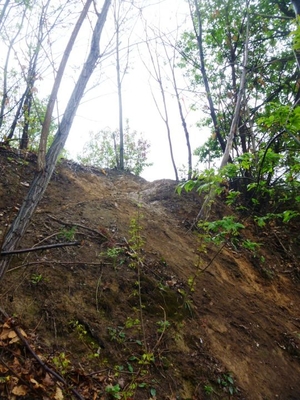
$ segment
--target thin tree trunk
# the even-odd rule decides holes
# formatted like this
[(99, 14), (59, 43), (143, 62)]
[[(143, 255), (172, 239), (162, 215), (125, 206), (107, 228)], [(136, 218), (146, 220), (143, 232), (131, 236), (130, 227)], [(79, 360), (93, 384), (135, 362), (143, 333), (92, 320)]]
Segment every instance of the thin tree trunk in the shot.
[[(128, 41), (127, 54), (126, 59), (126, 63), (122, 73), (121, 68), (121, 44), (124, 39), (124, 31), (121, 31), (122, 25), (126, 23), (128, 15), (132, 7), (133, 2), (128, 2), (128, 6), (127, 10), (122, 8), (122, 6), (125, 2), (122, 0), (114, 0), (114, 21), (116, 36), (116, 65), (117, 83), (118, 103), (119, 125), (119, 146), (118, 157), (119, 161), (118, 168), (124, 171), (125, 164), (124, 160), (125, 152), (124, 124), (123, 103), (123, 95), (122, 91), (123, 81), (128, 69), (129, 57), (130, 50), (129, 49), (129, 35)], [(135, 24), (133, 22), (133, 27)]]
[[(5, 109), (8, 97), (7, 83), (8, 69), (9, 62), (10, 56), (11, 51), (13, 48), (14, 43), (20, 32), (22, 28), (24, 19), (26, 14), (26, 9), (25, 7), (23, 15), (22, 13), (22, 18), (17, 31), (13, 38), (10, 41), (3, 72), (3, 91), (0, 109), (0, 128), (2, 127), (4, 118)], [(4, 7), (7, 6), (6, 4)]]
[[(221, 163), (220, 169), (225, 166), (228, 162), (230, 158), (230, 151), (232, 150), (232, 146), (235, 134), (237, 130), (237, 124), (240, 119), (240, 115), (241, 103), (244, 93), (246, 77), (246, 71), (248, 56), (249, 32), (249, 12), (248, 10), (247, 19), (246, 38), (244, 47), (243, 64), (243, 69), (240, 80), (239, 92), (238, 92), (235, 110), (231, 126), (229, 137), (228, 137), (226, 146)], [(212, 187), (208, 193), (197, 216), (195, 223), (196, 224), (199, 219), (204, 220), (208, 218), (211, 206), (215, 198), (215, 191)]]
[(175, 61), (176, 59), (175, 54), (176, 48), (169, 42), (170, 46), (174, 51), (172, 57), (168, 54), (166, 44), (161, 35), (160, 36), (164, 49), (165, 55), (168, 61), (172, 76), (172, 82), (179, 111), (179, 113), (186, 140), (186, 142), (188, 153), (188, 169), (187, 178), (191, 180), (192, 174), (192, 152), (190, 143), (190, 139), (189, 132), (187, 126), (186, 119), (183, 112), (182, 103), (180, 99), (180, 94), (178, 88), (176, 76), (175, 71)]
[(164, 115), (160, 109), (157, 101), (152, 90), (151, 91), (152, 96), (156, 107), (161, 118), (165, 124), (167, 132), (169, 148), (170, 152), (171, 160), (173, 167), (176, 181), (179, 181), (179, 178), (177, 169), (174, 156), (173, 149), (169, 119), (168, 111), (167, 102), (163, 85), (162, 77), (157, 51), (156, 54), (156, 59), (157, 65), (154, 60), (153, 55), (150, 48), (149, 42), (147, 39), (146, 43), (154, 72), (154, 74), (150, 69), (148, 65), (144, 62), (146, 68), (152, 77), (159, 84), (160, 92), (161, 93), (164, 112)]
[(21, 141), (20, 144), (20, 149), (27, 149), (29, 142), (29, 131), (30, 123), (31, 111), (33, 100), (33, 90), (36, 79), (37, 74), (36, 73), (39, 53), (42, 47), (43, 37), (43, 28), (45, 24), (47, 10), (51, 0), (48, 0), (46, 4), (42, 8), (41, 14), (40, 14), (38, 30), (37, 35), (37, 43), (34, 51), (29, 63), (29, 67), (26, 82), (27, 86), (26, 95), (23, 108), (24, 108), (23, 114), (24, 122)]
[(118, 101), (119, 123), (119, 137), (120, 141), (119, 158), (119, 163), (118, 168), (122, 170), (124, 170), (124, 136), (123, 117), (123, 113), (122, 90), (122, 84), (120, 68), (120, 52), (119, 31), (120, 27), (119, 27), (117, 19), (115, 22), (116, 24), (116, 63), (117, 81)]
[[(99, 43), (101, 35), (106, 19), (111, 0), (105, 0), (101, 14), (98, 14), (98, 18), (93, 33), (90, 51), (86, 63), (85, 63), (68, 103), (63, 117), (53, 142), (46, 156), (45, 168), (37, 173), (22, 204), (18, 213), (4, 239), (2, 247), (2, 251), (11, 251), (15, 249), (24, 235), (35, 210), (43, 196), (55, 168), (58, 156), (63, 148), (72, 125), (73, 120), (87, 84), (98, 61), (100, 54), (100, 47)], [(0, 263), (0, 281), (4, 278), (10, 259), (4, 258)]]
[[(175, 74), (175, 68), (174, 64), (173, 67), (170, 65), (171, 66), (173, 82), (174, 89), (177, 102), (179, 110), (179, 112), (182, 124), (185, 135), (187, 148), (188, 150), (188, 179), (191, 179), (192, 175), (192, 152), (190, 143), (190, 139), (188, 130), (185, 117), (183, 113), (182, 106), (177, 85)], [(170, 59), (169, 62), (170, 64)]]
[(27, 150), (28, 148), (29, 142), (29, 138), (30, 118), (31, 113), (33, 98), (32, 92), (29, 88), (28, 95), (25, 99), (23, 107), (23, 118), (24, 118), (22, 134), (21, 140), (19, 146), (20, 149)]
[(249, 36), (249, 14), (247, 17), (246, 34), (246, 38), (244, 47), (243, 64), (243, 68), (240, 80), (240, 82), (235, 109), (232, 121), (229, 135), (227, 141), (226, 146), (221, 163), (220, 169), (224, 167), (228, 162), (230, 157), (230, 153), (232, 149), (234, 138), (237, 132), (238, 128), (238, 124), (240, 120), (240, 115), (242, 100), (244, 95), (246, 79), (247, 71), (248, 54)]
[(1, 25), (5, 15), (7, 7), (8, 7), (10, 0), (6, 0), (4, 4), (0, 13), (0, 27), (1, 29)]
[[(202, 21), (199, 7), (198, 0), (194, 0), (195, 7), (198, 26), (198, 30), (194, 23), (194, 28), (198, 46), (200, 62), (200, 68), (204, 84), (210, 111), (210, 113), (213, 123), (216, 135), (223, 152), (224, 152), (226, 147), (225, 142), (221, 134), (220, 128), (218, 123), (214, 105), (211, 95), (210, 87), (208, 79), (206, 70), (204, 53), (202, 39)], [(191, 0), (190, 0), (189, 5), (190, 3), (191, 17), (194, 21), (193, 14), (191, 8)]]
[(45, 157), (47, 144), (47, 140), (49, 133), (50, 125), (54, 107), (57, 96), (58, 91), (63, 77), (65, 68), (70, 55), (77, 36), (79, 32), (83, 22), (87, 14), (89, 8), (93, 0), (87, 0), (75, 26), (65, 50), (59, 67), (57, 73), (50, 97), (47, 106), (45, 118), (43, 123), (39, 146), (38, 157), (38, 171), (42, 170), (45, 166)]
[[(296, 17), (296, 23), (299, 30), (300, 22), (299, 24), (300, 12), (300, 0), (292, 0), (292, 2), (294, 9)], [(295, 49), (297, 50), (294, 50), (295, 55), (299, 70), (300, 68), (300, 49)]]

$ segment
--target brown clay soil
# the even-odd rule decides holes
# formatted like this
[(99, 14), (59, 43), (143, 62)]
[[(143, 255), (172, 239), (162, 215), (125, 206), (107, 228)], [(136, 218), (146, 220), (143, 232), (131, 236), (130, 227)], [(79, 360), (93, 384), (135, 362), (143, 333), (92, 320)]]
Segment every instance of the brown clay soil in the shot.
[[(255, 254), (241, 247), (238, 241), (217, 247), (203, 242), (200, 234), (190, 228), (202, 204), (201, 198), (196, 194), (175, 194), (176, 183), (170, 180), (159, 180), (151, 183), (127, 173), (89, 169), (64, 159), (59, 165), (19, 247), (28, 248), (73, 241), (80, 244), (14, 255), (0, 290), (0, 399), (170, 399), (195, 399), (300, 400), (300, 222), (295, 220), (288, 226), (271, 226), (258, 230), (247, 216), (236, 216), (246, 226), (239, 239), (248, 239), (263, 244)], [(34, 156), (20, 157), (12, 152), (2, 151), (0, 157), (0, 232), (2, 237), (17, 211), (32, 179), (35, 168)], [(233, 212), (219, 198), (213, 206), (210, 219), (218, 219)], [(137, 242), (140, 234), (144, 243)], [(190, 289), (194, 278), (194, 291)]]

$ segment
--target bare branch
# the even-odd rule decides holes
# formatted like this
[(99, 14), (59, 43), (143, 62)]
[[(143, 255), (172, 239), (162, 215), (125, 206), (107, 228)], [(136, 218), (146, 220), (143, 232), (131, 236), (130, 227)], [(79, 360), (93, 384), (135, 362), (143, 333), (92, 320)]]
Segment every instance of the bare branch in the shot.
[(0, 256), (4, 256), (8, 255), (26, 253), (33, 252), (41, 250), (47, 250), (47, 249), (63, 247), (70, 246), (77, 246), (81, 244), (81, 242), (75, 241), (77, 242), (73, 242), (59, 243), (55, 244), (47, 245), (36, 247), (31, 248), (14, 250), (10, 251), (2, 251), (0, 254)]

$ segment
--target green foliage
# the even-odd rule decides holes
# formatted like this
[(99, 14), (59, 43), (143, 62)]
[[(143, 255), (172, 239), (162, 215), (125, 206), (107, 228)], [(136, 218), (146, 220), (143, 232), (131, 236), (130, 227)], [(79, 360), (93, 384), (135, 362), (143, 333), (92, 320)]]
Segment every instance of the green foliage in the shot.
[(300, 119), (299, 121), (300, 113), (300, 108), (299, 106), (292, 108), (288, 105), (284, 105), (272, 102), (265, 107), (265, 111), (263, 116), (257, 119), (257, 123), (261, 129), (266, 130), (266, 129), (270, 130), (275, 133), (281, 130), (281, 129), (285, 129), (291, 132), (295, 133), (300, 130)]
[(223, 176), (214, 169), (207, 169), (200, 173), (197, 178), (192, 179), (181, 183), (177, 186), (177, 193), (180, 195), (183, 189), (188, 192), (195, 190), (200, 194), (203, 193), (208, 193), (212, 190), (214, 190), (216, 194), (220, 194), (223, 190), (220, 186), (224, 179)]
[(68, 324), (74, 329), (75, 329), (80, 339), (84, 339), (87, 335), (87, 331), (85, 327), (80, 323), (78, 322), (80, 321), (74, 320), (76, 321), (72, 321)]
[(64, 352), (62, 352), (60, 353), (52, 359), (53, 363), (58, 371), (63, 375), (64, 375), (71, 370), (71, 361), (69, 360)]
[(151, 352), (147, 353), (143, 353), (138, 362), (138, 364), (143, 365), (148, 365), (154, 362), (155, 360), (154, 354)]
[[(31, 114), (27, 116), (25, 116), (29, 123), (29, 149), (34, 152), (38, 152), (37, 151), (39, 147), (40, 135), (43, 121), (45, 117), (48, 101), (48, 99), (44, 99), (40, 100), (36, 96), (34, 100), (34, 105), (32, 109)], [(48, 137), (47, 140), (47, 150), (53, 142), (55, 133), (58, 127), (57, 123), (52, 119), (50, 124)], [(67, 152), (63, 149), (63, 153), (61, 156), (65, 157)]]
[(122, 398), (120, 394), (121, 390), (119, 384), (113, 385), (109, 384), (111, 385), (107, 385), (105, 389), (106, 393), (110, 394), (111, 396), (112, 397), (116, 399), (120, 399)]
[[(195, 29), (183, 33), (178, 44), (182, 57), (178, 64), (184, 71), (190, 82), (189, 89), (197, 92), (202, 89), (206, 79), (209, 86), (206, 90), (206, 96), (212, 101), (212, 106), (206, 103), (202, 110), (205, 115), (198, 125), (211, 128), (211, 134), (207, 142), (195, 151), (200, 161), (209, 165), (222, 155), (221, 143), (226, 144), (227, 136), (232, 125), (243, 62), (243, 55), (246, 39), (246, 23), (249, 18), (249, 39), (246, 87), (242, 106), (231, 152), (231, 162), (221, 171), (217, 173), (211, 170), (200, 173), (198, 178), (181, 184), (178, 190), (196, 190), (200, 193), (208, 193), (219, 194), (229, 189), (226, 195), (226, 203), (231, 206), (235, 205), (244, 210), (251, 208), (256, 212), (279, 214), (284, 222), (298, 215), (300, 203), (296, 201), (300, 188), (300, 163), (299, 148), (300, 114), (299, 97), (299, 85), (295, 78), (298, 68), (293, 49), (299, 60), (300, 38), (299, 16), (295, 22), (286, 18), (284, 7), (273, 7), (273, 3), (263, 0), (257, 3), (246, 3), (242, 0), (206, 0), (198, 2), (202, 31), (201, 41), (204, 60), (199, 60), (199, 44), (195, 33), (198, 29), (198, 16), (193, 8)], [(222, 188), (222, 178), (227, 182), (227, 189)]]
[(216, 159), (218, 159), (222, 156), (222, 152), (216, 138), (212, 136), (210, 136), (208, 140), (201, 146), (195, 149), (193, 154), (199, 157), (199, 162), (208, 164), (210, 168), (210, 163)]
[(227, 195), (226, 200), (226, 204), (231, 206), (237, 203), (239, 198), (241, 194), (241, 192), (240, 191), (236, 191), (230, 190)]
[(106, 257), (112, 261), (113, 268), (116, 270), (119, 265), (123, 264), (124, 261), (123, 258), (120, 258), (121, 255), (124, 254), (124, 249), (120, 247), (110, 247), (112, 248), (108, 248), (105, 252), (100, 253), (100, 256), (102, 256)]
[(75, 238), (76, 231), (76, 227), (72, 227), (68, 229), (62, 228), (58, 235), (58, 238), (63, 239), (69, 241), (73, 241)]
[(125, 324), (125, 328), (127, 328), (128, 329), (133, 327), (140, 326), (140, 320), (136, 318), (127, 317)]
[(247, 239), (242, 242), (243, 247), (248, 250), (255, 253), (259, 248), (261, 245), (260, 243), (254, 242), (248, 239)]
[[(120, 168), (119, 155), (120, 148), (119, 137), (119, 132), (107, 129), (96, 133), (90, 133), (90, 139), (86, 145), (83, 148), (82, 154), (78, 155), (78, 159), (82, 164), (91, 165), (102, 168), (118, 169)], [(147, 167), (153, 165), (147, 162), (147, 158), (150, 147), (149, 142), (143, 138), (142, 134), (138, 134), (137, 131), (132, 131), (127, 120), (124, 132), (124, 169), (138, 175)]]
[(109, 327), (107, 328), (109, 335), (111, 341), (115, 341), (118, 343), (122, 343), (125, 341), (126, 337), (126, 335), (124, 331), (124, 327), (120, 326), (119, 326), (116, 328)]
[(145, 243), (145, 242), (142, 236), (142, 228), (140, 224), (142, 217), (142, 216), (139, 212), (137, 216), (137, 217), (131, 219), (129, 232), (130, 236), (129, 242), (130, 246), (133, 251), (133, 254), (131, 254), (134, 259), (140, 258), (141, 261), (143, 257), (142, 258), (141, 251)]
[(204, 389), (205, 394), (209, 395), (214, 393), (214, 390), (212, 386), (210, 385), (206, 385), (205, 384)]
[(233, 216), (226, 216), (221, 219), (209, 222), (203, 222), (199, 223), (199, 227), (203, 228), (207, 232), (211, 233), (211, 240), (216, 244), (220, 244), (227, 240), (231, 240), (235, 237), (239, 235), (241, 229), (243, 229), (246, 227), (241, 223), (236, 221), (236, 218)]
[(159, 320), (161, 321), (157, 321), (156, 323), (158, 326), (157, 332), (162, 333), (171, 326), (170, 322), (166, 320)]
[(293, 39), (293, 48), (295, 51), (299, 51), (300, 49), (300, 17), (298, 16), (296, 16), (296, 29), (290, 33)]
[(43, 279), (43, 278), (42, 274), (33, 273), (31, 276), (30, 281), (32, 284), (36, 285), (42, 281)]
[(238, 393), (238, 389), (235, 385), (234, 380), (230, 372), (226, 374), (223, 374), (221, 378), (220, 376), (217, 380), (218, 384), (226, 391), (232, 396), (233, 395), (236, 393)]

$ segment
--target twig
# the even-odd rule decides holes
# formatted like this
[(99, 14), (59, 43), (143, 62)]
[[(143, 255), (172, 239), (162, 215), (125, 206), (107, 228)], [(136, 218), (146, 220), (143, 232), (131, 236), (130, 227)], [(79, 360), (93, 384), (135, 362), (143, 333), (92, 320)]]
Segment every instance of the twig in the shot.
[(214, 261), (219, 255), (222, 251), (225, 246), (226, 246), (226, 242), (221, 245), (221, 246), (212, 258), (203, 269), (200, 269), (200, 273), (206, 272), (207, 269), (211, 266)]
[(47, 245), (36, 247), (31, 248), (23, 249), (8, 251), (2, 251), (0, 254), (0, 256), (15, 254), (27, 253), (36, 251), (40, 250), (44, 250), (52, 248), (64, 247), (69, 246), (76, 246), (81, 244), (81, 242), (80, 242), (76, 241), (78, 242), (73, 242), (59, 243), (55, 244)]
[[(21, 341), (22, 341), (28, 350), (34, 358), (44, 369), (44, 370), (50, 374), (72, 391), (72, 392), (77, 398), (81, 400), (85, 400), (77, 391), (77, 390), (69, 386), (65, 380), (57, 373), (47, 366), (32, 349), (28, 342), (23, 335), (19, 329), (16, 325), (14, 321), (14, 319), (10, 319), (11, 325)], [(0, 307), (0, 311), (4, 317), (8, 319), (10, 318), (8, 314), (1, 308)]]
[(62, 224), (66, 225), (79, 227), (87, 230), (97, 234), (104, 238), (108, 240), (108, 238), (106, 235), (99, 231), (88, 227), (77, 223), (69, 222), (58, 219), (48, 214), (47, 214), (49, 218), (50, 218)]
[(54, 265), (52, 264), (59, 265), (82, 265), (93, 266), (98, 267), (104, 265), (110, 265), (110, 263), (106, 263), (100, 262), (102, 263), (97, 263), (82, 261), (76, 261), (72, 262), (51, 260), (41, 260), (39, 261), (29, 262), (12, 268), (7, 271), (7, 272), (11, 272), (19, 269), (25, 267), (35, 265), (47, 264)]
[(100, 284), (102, 279), (102, 274), (103, 274), (101, 270), (101, 273), (99, 277), (97, 282), (96, 293), (96, 307), (98, 313), (99, 311), (98, 300), (98, 296)]
[(164, 323), (163, 325), (161, 334), (155, 345), (152, 350), (153, 353), (155, 349), (159, 345), (164, 335), (166, 328), (166, 323), (167, 319), (166, 318), (166, 314), (165, 310), (162, 306), (158, 306), (163, 310), (164, 316)]
[(0, 358), (0, 362), (3, 366), (9, 370), (11, 374), (15, 376), (18, 380), (20, 382), (21, 382), (27, 386), (30, 390), (34, 390), (35, 392), (35, 388), (28, 382), (24, 379), (8, 365), (3, 359), (4, 358)]

